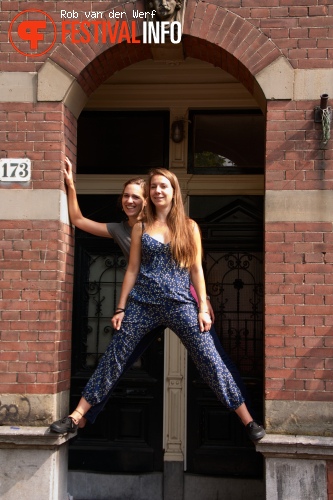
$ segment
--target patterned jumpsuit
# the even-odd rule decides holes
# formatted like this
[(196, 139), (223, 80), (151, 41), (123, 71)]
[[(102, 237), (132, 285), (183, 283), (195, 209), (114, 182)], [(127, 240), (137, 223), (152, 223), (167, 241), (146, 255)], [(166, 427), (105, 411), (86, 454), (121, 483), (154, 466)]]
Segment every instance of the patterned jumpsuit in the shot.
[(165, 325), (175, 332), (187, 349), (202, 377), (215, 393), (218, 399), (227, 407), (232, 410), (236, 409), (245, 401), (231, 374), (225, 365), (218, 353), (211, 336), (200, 332), (198, 320), (198, 307), (190, 291), (190, 276), (188, 270), (179, 267), (172, 257), (170, 248), (170, 244), (161, 243), (146, 233), (142, 234), (142, 255), (140, 271), (134, 287), (129, 295), (124, 316), (120, 330), (116, 332), (94, 373), (81, 394), (91, 405), (95, 405), (102, 401), (116, 383), (123, 372), (127, 361), (132, 352), (143, 337), (153, 329), (160, 325)]

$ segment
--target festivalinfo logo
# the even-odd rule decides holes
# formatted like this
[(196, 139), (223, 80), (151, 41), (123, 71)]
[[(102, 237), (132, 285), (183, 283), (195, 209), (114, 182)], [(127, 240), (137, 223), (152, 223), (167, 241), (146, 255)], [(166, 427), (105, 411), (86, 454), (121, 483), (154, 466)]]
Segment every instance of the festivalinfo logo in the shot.
[[(133, 44), (164, 43), (168, 40), (175, 44), (181, 42), (181, 24), (178, 20), (171, 22), (144, 20), (142, 24), (142, 38), (138, 38), (137, 31), (137, 22), (133, 20), (129, 22), (121, 18), (126, 16), (125, 12), (114, 11), (106, 12), (91, 11), (80, 13), (74, 10), (69, 11), (60, 10), (61, 25), (60, 34), (62, 43), (82, 44), (95, 43), (118, 43), (125, 42)], [(9, 27), (9, 40), (16, 51), (27, 57), (36, 57), (41, 56), (51, 50), (57, 39), (57, 27), (55, 22), (49, 14), (41, 10), (31, 9), (20, 12), (14, 17)], [(133, 10), (133, 19), (147, 19), (148, 16), (152, 17), (156, 14), (155, 10), (148, 14), (144, 12)]]

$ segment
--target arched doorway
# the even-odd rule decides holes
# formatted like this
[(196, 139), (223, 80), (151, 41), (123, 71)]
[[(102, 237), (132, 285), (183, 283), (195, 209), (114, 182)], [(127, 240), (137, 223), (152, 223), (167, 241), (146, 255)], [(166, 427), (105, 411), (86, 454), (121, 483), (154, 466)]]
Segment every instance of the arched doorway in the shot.
[[(186, 58), (173, 67), (164, 61), (150, 60), (128, 67), (104, 82), (87, 103), (84, 113), (108, 112), (112, 113), (127, 112), (146, 112), (160, 109), (168, 113), (170, 123), (179, 118), (189, 119), (189, 109), (208, 110), (259, 110), (258, 104), (240, 82), (225, 71), (196, 59)], [(169, 457), (168, 463), (177, 463), (182, 473), (187, 455), (186, 436), (186, 420), (183, 414), (186, 410), (187, 384), (186, 359), (177, 339), (169, 341), (171, 335), (168, 331), (165, 346), (164, 397), (164, 416), (163, 447)], [(220, 173), (208, 174), (193, 174), (188, 171), (189, 141), (188, 121), (186, 121), (185, 141), (180, 144), (173, 143), (168, 137), (168, 165), (180, 178), (190, 211), (192, 197), (196, 195), (209, 196), (213, 195), (221, 200), (231, 192), (243, 197), (263, 194), (263, 174), (236, 174), (220, 175)], [(86, 196), (118, 193), (125, 176), (118, 173), (104, 173), (95, 175), (78, 173), (78, 193)], [(121, 471), (109, 468), (109, 472), (126, 472), (135, 473), (135, 468)], [(91, 440), (98, 436), (94, 444), (105, 436), (93, 434)], [(176, 356), (179, 362), (176, 368), (171, 365)], [(209, 480), (205, 472), (201, 471), (202, 476)], [(221, 473), (215, 470), (214, 474), (219, 477)], [(197, 81), (193, 81), (194, 75), (198, 75)], [(169, 433), (171, 427), (174, 434)], [(138, 94), (138, 84), (141, 88)]]

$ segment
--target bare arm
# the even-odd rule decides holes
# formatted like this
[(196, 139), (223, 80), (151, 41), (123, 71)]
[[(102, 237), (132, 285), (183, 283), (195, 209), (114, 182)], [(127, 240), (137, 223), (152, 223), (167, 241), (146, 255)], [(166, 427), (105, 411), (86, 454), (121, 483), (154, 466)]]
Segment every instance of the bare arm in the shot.
[[(129, 263), (124, 277), (117, 309), (121, 309), (125, 310), (128, 297), (130, 292), (134, 286), (139, 272), (141, 261), (141, 241), (142, 231), (141, 222), (134, 225), (132, 232), (130, 252)], [(114, 315), (111, 321), (114, 329), (119, 330), (124, 316), (124, 312), (119, 312)]]
[(80, 229), (97, 236), (106, 237), (113, 238), (108, 231), (105, 223), (101, 223), (88, 219), (83, 216), (79, 207), (74, 183), (72, 169), (72, 165), (69, 159), (66, 156), (65, 162), (64, 177), (67, 187), (68, 204), (70, 219), (73, 224)]
[(211, 327), (211, 320), (210, 313), (207, 302), (207, 298), (205, 282), (203, 270), (202, 265), (202, 249), (200, 232), (198, 227), (196, 223), (194, 223), (193, 232), (194, 230), (194, 240), (196, 248), (196, 260), (190, 271), (191, 280), (196, 292), (198, 299), (198, 303), (199, 309), (198, 318), (201, 332), (205, 331), (209, 331)]
[(215, 315), (210, 299), (207, 299), (207, 302), (208, 310), (212, 320), (212, 323), (216, 322), (215, 321)]

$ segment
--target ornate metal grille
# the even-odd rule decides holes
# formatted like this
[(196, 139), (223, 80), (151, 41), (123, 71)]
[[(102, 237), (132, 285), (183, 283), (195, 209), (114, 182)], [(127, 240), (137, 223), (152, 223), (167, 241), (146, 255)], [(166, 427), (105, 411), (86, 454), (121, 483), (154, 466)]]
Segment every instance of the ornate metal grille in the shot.
[[(86, 426), (83, 432), (71, 441), (69, 451), (69, 468), (75, 470), (86, 470), (110, 473), (114, 472), (127, 473), (153, 472), (163, 470), (162, 429), (163, 423), (163, 342), (156, 341), (152, 343), (136, 362), (122, 375), (112, 393), (111, 397), (98, 417), (96, 425)], [(76, 241), (76, 268), (73, 325), (73, 347), (71, 391), (71, 408), (76, 406), (83, 389), (114, 334), (110, 320), (118, 301), (126, 266), (126, 261), (112, 240), (105, 238), (97, 238), (80, 235)]]
[(206, 254), (207, 270), (207, 286), (215, 313), (215, 327), (223, 345), (244, 376), (253, 377), (260, 377), (262, 372), (263, 316), (262, 253), (258, 252), (228, 252), (224, 253), (211, 251)]
[(89, 259), (86, 277), (83, 283), (83, 313), (80, 319), (81, 326), (84, 333), (82, 340), (82, 351), (81, 368), (90, 370), (95, 368), (101, 356), (105, 351), (112, 337), (113, 328), (110, 321), (118, 301), (119, 296), (127, 263), (124, 257), (117, 252), (106, 255), (101, 255), (91, 254), (87, 252), (85, 256)]
[[(263, 202), (262, 197), (234, 196), (213, 197), (199, 196), (190, 198), (190, 214), (199, 224), (202, 232), (205, 257), (205, 272), (207, 288), (215, 314), (214, 326), (223, 347), (240, 372), (246, 385), (247, 403), (251, 414), (258, 420), (262, 420), (263, 336), (263, 229), (262, 220)], [(259, 478), (262, 474), (262, 456), (256, 452), (234, 414), (217, 402), (215, 396), (199, 378), (193, 365), (189, 360), (188, 409), (189, 413), (188, 426), (188, 471), (197, 474)]]
[(84, 377), (89, 375), (96, 367), (100, 358), (105, 351), (113, 335), (113, 329), (111, 323), (111, 318), (117, 305), (127, 263), (120, 250), (114, 242), (106, 238), (87, 237), (84, 233), (78, 231), (76, 242), (75, 267), (78, 271), (75, 276), (73, 326), (72, 372), (73, 376), (80, 374)]

